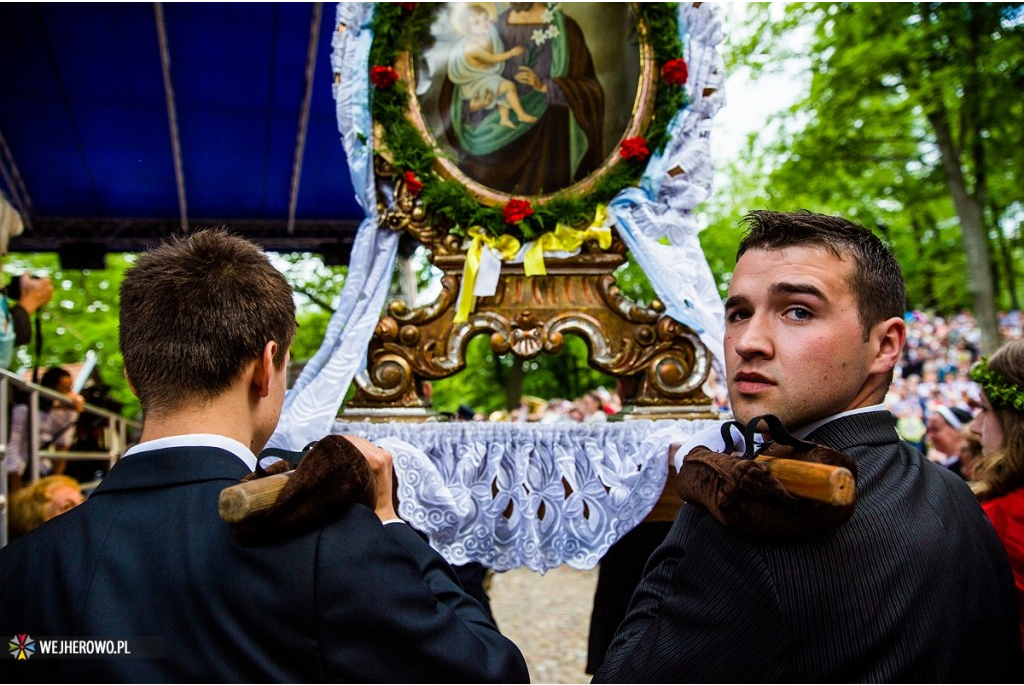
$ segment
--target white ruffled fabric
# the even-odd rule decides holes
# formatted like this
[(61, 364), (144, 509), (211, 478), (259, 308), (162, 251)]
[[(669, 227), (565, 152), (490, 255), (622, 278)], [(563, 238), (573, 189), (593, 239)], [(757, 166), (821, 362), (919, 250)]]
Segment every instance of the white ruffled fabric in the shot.
[(286, 396), (280, 421), (267, 446), (298, 451), (311, 441), (328, 434), (355, 374), (365, 367), (366, 351), (386, 299), (397, 256), (399, 233), (379, 227), (372, 159), (372, 127), (368, 73), (369, 52), (373, 37), (372, 31), (373, 3), (338, 3), (337, 23), (346, 25), (345, 31), (333, 33), (332, 67), (342, 78), (333, 86), (339, 128), (357, 198), (367, 215), (358, 230), (352, 249), (348, 272), (340, 299), (318, 352), (310, 359)]
[[(713, 362), (720, 374), (724, 372), (724, 308), (722, 299), (699, 242), (697, 223), (692, 211), (711, 194), (713, 175), (709, 144), (712, 119), (725, 102), (724, 79), (724, 62), (717, 47), (724, 37), (719, 6), (709, 3), (679, 3), (678, 24), (688, 67), (687, 92), (689, 103), (669, 124), (670, 142), (660, 154), (653, 155), (638, 188), (626, 188), (611, 201), (610, 209), (620, 235), (665, 306), (667, 314), (695, 330), (711, 354)], [(659, 241), (664, 238), (668, 240), (668, 246)]]
[(611, 545), (645, 518), (666, 486), (669, 444), (684, 441), (698, 430), (717, 428), (718, 420), (640, 420), (589, 424), (490, 423), (486, 422), (404, 423), (335, 422), (334, 433), (361, 436), (392, 452), (398, 484), (399, 514), (414, 527), (428, 535), (430, 543), (453, 565), (477, 561), (500, 572), (522, 566), (541, 572), (563, 564), (579, 569), (592, 569)]

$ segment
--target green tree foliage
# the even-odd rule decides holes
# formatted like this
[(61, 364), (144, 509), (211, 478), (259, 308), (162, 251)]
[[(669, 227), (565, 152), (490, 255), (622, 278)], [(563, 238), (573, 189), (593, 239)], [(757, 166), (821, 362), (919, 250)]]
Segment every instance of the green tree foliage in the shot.
[(103, 270), (62, 270), (56, 255), (52, 253), (10, 254), (4, 259), (5, 282), (25, 272), (49, 276), (54, 284), (52, 301), (37, 312), (42, 334), (42, 350), (37, 359), (34, 343), (18, 348), (11, 370), (30, 369), (37, 364), (40, 369), (83, 361), (88, 351), (93, 350), (97, 356), (97, 370), (104, 383), (111, 388), (110, 398), (125, 405), (124, 413), (131, 417), (138, 416), (139, 405), (124, 381), (123, 363), (118, 344), (117, 296), (125, 269), (135, 261), (135, 255), (112, 254), (107, 256), (107, 268)]
[(301, 364), (314, 355), (323, 341), (330, 318), (344, 285), (347, 267), (325, 265), (321, 257), (310, 253), (272, 255), (272, 262), (283, 273), (295, 292), (297, 309), (296, 314), (298, 326), (290, 355), (294, 363)]
[(764, 188), (767, 203), (774, 209), (810, 208), (846, 216), (876, 230), (888, 240), (907, 270), (910, 306), (948, 312), (969, 306), (976, 312), (987, 348), (997, 345), (996, 308), (1017, 307), (1021, 293), (1016, 266), (1021, 263), (1019, 175), (1022, 170), (1022, 86), (1024, 82), (1024, 13), (1019, 4), (961, 3), (796, 3), (788, 5), (783, 21), (772, 21), (762, 6), (751, 17), (754, 27), (737, 58), (760, 69), (788, 59), (787, 38), (796, 27), (815, 27), (810, 54), (810, 93), (783, 116), (789, 124), (772, 144), (751, 150), (770, 171)]

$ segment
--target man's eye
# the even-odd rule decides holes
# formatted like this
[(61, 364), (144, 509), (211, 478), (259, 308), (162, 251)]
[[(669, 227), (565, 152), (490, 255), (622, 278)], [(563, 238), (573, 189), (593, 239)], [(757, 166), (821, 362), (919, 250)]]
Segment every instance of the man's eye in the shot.
[(750, 318), (750, 312), (746, 310), (734, 310), (726, 313), (727, 322), (734, 322), (744, 320)]
[(808, 309), (801, 307), (792, 307), (785, 312), (786, 317), (793, 320), (802, 321), (812, 318), (812, 314)]

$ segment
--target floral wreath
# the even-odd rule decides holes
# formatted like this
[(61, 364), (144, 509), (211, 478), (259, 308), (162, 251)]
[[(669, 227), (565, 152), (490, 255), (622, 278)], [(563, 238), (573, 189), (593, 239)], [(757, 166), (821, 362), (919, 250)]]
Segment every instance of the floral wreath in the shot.
[[(636, 3), (633, 10), (646, 26), (655, 62), (659, 65), (663, 87), (656, 88), (652, 117), (644, 136), (623, 140), (619, 149), (621, 160), (586, 192), (560, 192), (536, 206), (524, 197), (511, 198), (502, 208), (483, 205), (459, 182), (442, 178), (435, 170), (436, 151), (405, 116), (409, 97), (407, 88), (395, 87), (400, 78), (394, 66), (398, 55), (413, 46), (428, 46), (433, 40), (430, 28), (439, 9), (436, 3), (404, 3), (377, 3), (373, 19), (374, 40), (370, 49), (370, 79), (373, 86), (372, 119), (380, 128), (393, 166), (427, 213), (451, 226), (450, 232), (466, 237), (470, 228), (480, 226), (493, 237), (508, 235), (518, 239), (531, 240), (562, 225), (579, 226), (590, 223), (601, 208), (625, 187), (638, 185), (651, 152), (660, 150), (668, 140), (668, 124), (687, 101), (684, 87), (688, 73), (678, 32), (677, 10), (674, 3)], [(547, 3), (550, 12), (558, 3)]]
[(986, 397), (993, 406), (999, 408), (1013, 409), (1019, 412), (1024, 412), (1024, 390), (1019, 386), (1001, 374), (991, 369), (988, 365), (988, 357), (983, 357), (970, 371), (968, 377), (973, 381), (981, 385)]

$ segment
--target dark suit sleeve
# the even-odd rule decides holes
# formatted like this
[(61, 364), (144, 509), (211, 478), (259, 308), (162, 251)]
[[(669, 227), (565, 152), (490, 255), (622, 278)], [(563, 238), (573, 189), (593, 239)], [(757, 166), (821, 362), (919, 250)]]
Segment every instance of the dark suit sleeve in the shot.
[(529, 682), (529, 672), (519, 649), (499, 632), (477, 601), (464, 592), (450, 566), (413, 531), (403, 524), (382, 525), (371, 510), (356, 504), (339, 524), (326, 527), (321, 534), (316, 566), (316, 601), (328, 680), (366, 680), (367, 672), (380, 682)]
[(785, 679), (783, 616), (770, 570), (756, 546), (729, 533), (705, 510), (685, 504), (664, 543), (653, 553), (623, 621), (593, 682), (750, 682)]

